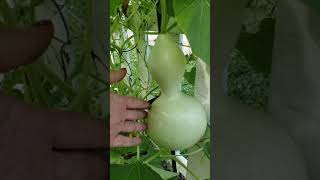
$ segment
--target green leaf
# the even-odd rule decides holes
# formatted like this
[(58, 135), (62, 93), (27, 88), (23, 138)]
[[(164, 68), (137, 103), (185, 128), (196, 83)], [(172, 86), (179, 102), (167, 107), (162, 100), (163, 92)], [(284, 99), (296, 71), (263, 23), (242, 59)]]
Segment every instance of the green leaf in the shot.
[(193, 67), (190, 72), (186, 72), (184, 76), (187, 81), (192, 85), (196, 84), (195, 83), (196, 69), (197, 68)]
[(173, 0), (167, 0), (167, 11), (168, 15), (174, 17), (175, 15), (173, 5)]
[(43, 0), (32, 0), (31, 3), (32, 6), (37, 6), (43, 3), (45, 1)]
[(260, 25), (260, 31), (255, 34), (252, 34), (244, 32), (241, 33), (237, 44), (237, 48), (244, 56), (249, 63), (254, 67), (256, 71), (261, 72), (262, 72), (266, 75), (270, 73), (271, 67), (272, 55), (274, 35), (275, 20), (270, 18), (266, 18), (268, 19), (264, 19)]
[(45, 1), (43, 0), (26, 0), (28, 1), (24, 0), (20, 0), (16, 1), (17, 6), (24, 7), (34, 7), (39, 5), (43, 3)]
[(167, 30), (169, 33), (175, 34), (179, 34), (183, 33), (177, 24), (177, 22), (175, 18), (173, 17), (169, 17), (168, 21)]
[(42, 71), (41, 72), (44, 77), (53, 84), (57, 86), (60, 89), (69, 97), (73, 97), (77, 95), (77, 93), (73, 88), (73, 87), (68, 84), (67, 84), (54, 72), (45, 64), (44, 63), (40, 63), (39, 66), (41, 66)]
[(30, 89), (32, 92), (34, 98), (34, 102), (35, 102), (40, 105), (47, 105), (46, 99), (47, 100), (49, 95), (48, 95), (46, 91), (43, 87), (43, 79), (41, 76), (41, 66), (38, 64), (42, 62), (37, 62), (33, 64), (29, 66), (28, 65), (27, 72), (30, 85)]
[(173, 179), (174, 178), (178, 176), (178, 174), (176, 173), (164, 170), (149, 164), (147, 165), (154, 171), (158, 173), (161, 177), (162, 178), (165, 180)]
[(0, 12), (1, 16), (4, 18), (4, 22), (5, 24), (14, 25), (17, 19), (16, 18), (15, 10), (10, 8), (8, 5), (9, 4), (5, 1), (1, 1), (0, 4), (0, 9), (1, 7)]
[(110, 172), (111, 176), (110, 176), (112, 180), (162, 180), (161, 176), (158, 174), (152, 169), (147, 165), (141, 162), (142, 161), (138, 161), (132, 164), (122, 165), (111, 165), (110, 168)]
[[(206, 178), (210, 177), (210, 159), (206, 156), (204, 152), (200, 152), (189, 156), (188, 159), (188, 164), (187, 166), (193, 174), (197, 176), (199, 180), (203, 180)], [(194, 176), (189, 172), (187, 172), (186, 178), (191, 180), (195, 180)], [(198, 147), (195, 146), (190, 149), (194, 150), (198, 148)]]
[(110, 3), (110, 16), (115, 16), (117, 12), (118, 8), (121, 4), (121, 0), (111, 0)]
[(125, 161), (123, 157), (122, 156), (121, 152), (118, 151), (120, 150), (115, 149), (111, 149), (110, 152), (110, 163), (113, 164), (123, 164)]
[(210, 64), (210, 0), (174, 0), (173, 5), (178, 25), (182, 31), (186, 34), (188, 39), (190, 43), (194, 54), (199, 57), (208, 64)]
[(4, 79), (1, 81), (0, 86), (1, 89), (8, 91), (12, 90), (16, 84), (21, 84), (23, 83), (23, 79), (24, 75), (23, 71), (22, 71), (18, 69), (19, 70), (13, 71), (12, 71), (4, 75)]
[(23, 85), (24, 74), (22, 70), (21, 72), (21, 69), (16, 69), (18, 70), (12, 71), (4, 75), (4, 79), (1, 81), (0, 82), (0, 88), (8, 93), (8, 95), (16, 97), (20, 99), (21, 101), (24, 98), (23, 91), (20, 90), (15, 88), (15, 85), (19, 85), (17, 84)]
[(318, 0), (302, 0), (305, 4), (309, 5), (309, 7), (313, 8), (315, 10), (320, 14), (320, 1)]

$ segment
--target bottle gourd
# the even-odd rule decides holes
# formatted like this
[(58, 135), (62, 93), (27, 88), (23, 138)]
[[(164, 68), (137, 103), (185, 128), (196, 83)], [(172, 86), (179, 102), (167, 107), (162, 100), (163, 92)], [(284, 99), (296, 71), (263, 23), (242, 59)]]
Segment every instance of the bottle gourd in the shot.
[(151, 138), (159, 147), (163, 147), (172, 150), (182, 150), (190, 147), (194, 145), (202, 138), (205, 133), (207, 125), (207, 121), (205, 112), (201, 104), (193, 97), (183, 94), (180, 90), (180, 86), (186, 67), (186, 59), (178, 45), (169, 34), (160, 34), (157, 39), (155, 45), (152, 50), (150, 55), (149, 64), (148, 64), (152, 78), (158, 83), (161, 91), (161, 96), (153, 102), (152, 106), (148, 114), (147, 120), (148, 126), (148, 133)]

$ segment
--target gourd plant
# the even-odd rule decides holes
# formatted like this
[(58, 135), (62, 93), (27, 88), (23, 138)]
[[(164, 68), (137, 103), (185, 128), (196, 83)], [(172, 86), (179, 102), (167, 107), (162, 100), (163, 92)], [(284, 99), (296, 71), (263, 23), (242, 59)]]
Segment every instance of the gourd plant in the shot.
[[(204, 95), (208, 98), (209, 88), (204, 92), (198, 91), (201, 87), (209, 84), (209, 79), (195, 75), (203, 73), (208, 78), (209, 70), (201, 71), (197, 64), (202, 63), (206, 70), (210, 66), (210, 1), (206, 0), (197, 1), (193, 0), (184, 1), (176, 0), (138, 0), (122, 1), (118, 0), (110, 2), (110, 57), (110, 63), (111, 69), (118, 69), (122, 67), (128, 68), (128, 76), (124, 81), (111, 86), (112, 90), (123, 95), (129, 95), (153, 102), (147, 118), (141, 121), (148, 124), (148, 130), (144, 133), (133, 133), (128, 136), (139, 136), (144, 140), (140, 146), (131, 148), (117, 148), (111, 150), (111, 179), (179, 179), (175, 164), (179, 164), (177, 169), (189, 179), (210, 179), (210, 167), (208, 163), (197, 163), (204, 160), (209, 163), (210, 155), (209, 148), (210, 144), (208, 106), (201, 98), (199, 94)], [(184, 55), (181, 48), (187, 46), (192, 49), (192, 55)], [(179, 38), (183, 35), (188, 39), (189, 44), (182, 44)], [(192, 160), (186, 164), (181, 157)], [(152, 47), (153, 42), (152, 38), (156, 40)], [(193, 163), (200, 166), (192, 166)], [(202, 172), (196, 169), (203, 169)]]
[[(31, 103), (39, 104), (51, 107), (85, 112), (89, 112), (96, 116), (102, 116), (106, 118), (108, 110), (101, 106), (101, 102), (108, 103), (106, 91), (110, 88), (106, 82), (106, 74), (108, 67), (104, 64), (107, 61), (105, 47), (101, 47), (107, 37), (107, 32), (104, 26), (107, 18), (105, 10), (106, 1), (95, 1), (75, 0), (65, 1), (45, 0), (25, 1), (21, 0), (15, 1), (9, 0), (0, 2), (0, 24), (8, 24), (21, 27), (30, 25), (40, 19), (50, 19), (54, 22), (56, 33), (48, 50), (36, 63), (2, 75), (0, 83), (2, 88), (12, 95)], [(150, 48), (146, 42), (145, 34), (151, 35), (158, 34), (161, 28), (157, 27), (162, 15), (168, 19), (166, 28), (169, 33), (186, 34), (192, 48), (193, 54), (186, 57), (187, 61), (187, 67), (182, 80), (182, 90), (189, 95), (199, 94), (201, 86), (201, 81), (197, 75), (199, 70), (195, 65), (203, 61), (209, 64), (209, 6), (209, 1), (168, 1), (165, 8), (161, 8), (160, 1), (149, 1), (131, 1), (127, 4), (119, 1), (111, 1), (119, 3), (114, 6), (119, 7), (128, 5), (126, 18), (118, 12), (119, 8), (113, 8), (115, 13), (111, 18), (111, 48), (110, 68), (116, 69), (122, 66), (129, 67), (129, 78), (120, 84), (112, 86), (112, 90), (124, 95), (133, 95), (147, 100), (159, 95), (160, 91), (157, 82), (151, 80), (147, 64)], [(136, 176), (131, 174), (130, 179), (139, 178), (139, 172), (144, 171), (144, 179), (160, 178), (165, 179), (176, 179), (178, 174), (165, 171), (161, 161), (171, 159), (181, 164), (181, 168), (188, 170), (188, 178), (203, 179), (195, 168), (190, 168), (195, 158), (201, 153), (199, 159), (209, 159), (209, 127), (206, 134), (191, 150), (180, 151), (181, 155), (172, 155), (170, 149), (158, 148), (146, 134), (140, 134), (145, 142), (138, 148), (115, 149), (111, 151), (111, 163), (126, 164), (130, 165), (111, 166), (112, 178), (116, 178), (129, 168), (135, 169)], [(129, 28), (134, 32), (134, 37), (126, 35), (124, 30)], [(180, 161), (182, 155), (190, 160), (187, 165)], [(205, 166), (206, 174), (205, 178), (209, 178), (209, 166)], [(168, 13), (160, 13), (166, 9)], [(127, 61), (122, 61), (125, 56)], [(205, 71), (206, 77), (209, 71)], [(199, 84), (199, 88), (193, 84)], [(121, 173), (116, 173), (119, 169)]]

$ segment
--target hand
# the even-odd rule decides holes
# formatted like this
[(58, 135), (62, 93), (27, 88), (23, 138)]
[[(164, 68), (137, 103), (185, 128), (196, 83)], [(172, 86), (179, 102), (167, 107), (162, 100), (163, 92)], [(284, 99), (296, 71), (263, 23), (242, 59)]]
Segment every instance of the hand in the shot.
[[(147, 114), (145, 110), (151, 106), (148, 102), (140, 100), (136, 98), (132, 97), (121, 96), (114, 93), (110, 93), (110, 135), (110, 147), (122, 147), (135, 146), (141, 144), (141, 139), (136, 137), (132, 137), (132, 138), (121, 135), (118, 133), (125, 132), (129, 132), (142, 131), (146, 129), (146, 125), (139, 123), (135, 122), (136, 120), (144, 118)], [(123, 70), (115, 71), (111, 72), (110, 77), (110, 83), (114, 83), (119, 81), (123, 79), (126, 74), (126, 69), (121, 69)]]
[[(109, 162), (103, 153), (97, 151), (101, 149), (106, 152), (108, 146), (107, 121), (98, 120), (93, 118), (86, 114), (56, 110), (51, 110), (21, 102), (14, 98), (6, 95), (0, 91), (0, 180), (20, 180), (24, 179), (41, 180), (103, 180), (107, 179), (107, 170)], [(25, 29), (5, 28), (0, 26), (0, 72), (8, 71), (19, 66), (30, 63), (43, 53), (49, 45), (53, 35), (53, 26), (50, 22), (46, 22), (41, 25), (35, 25), (30, 28)]]

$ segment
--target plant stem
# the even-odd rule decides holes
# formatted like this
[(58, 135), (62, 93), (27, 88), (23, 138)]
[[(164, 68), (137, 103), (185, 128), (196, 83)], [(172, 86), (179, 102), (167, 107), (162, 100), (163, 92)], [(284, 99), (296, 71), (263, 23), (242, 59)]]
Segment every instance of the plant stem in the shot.
[(159, 34), (159, 32), (155, 32), (145, 31), (144, 34), (157, 35)]
[(175, 23), (168, 27), (167, 30), (168, 31), (169, 31), (178, 25), (177, 24), (175, 21)]
[(160, 0), (161, 10), (161, 33), (166, 33), (167, 31), (167, 7), (166, 0)]
[(180, 165), (188, 171), (196, 180), (200, 180), (200, 178), (195, 175), (192, 171), (181, 162), (178, 158), (174, 157), (173, 159)]
[(137, 160), (140, 160), (140, 146), (137, 146)]
[(160, 153), (160, 151), (159, 151), (152, 156), (145, 160), (144, 163), (147, 164), (157, 157)]
[(154, 87), (152, 90), (151, 90), (148, 92), (147, 93), (143, 98), (145, 101), (149, 95), (153, 92), (159, 88), (159, 86)]
[(129, 42), (133, 37), (134, 39), (134, 36), (130, 36), (130, 37), (126, 39), (123, 43), (121, 47), (121, 49), (124, 49), (125, 44)]

